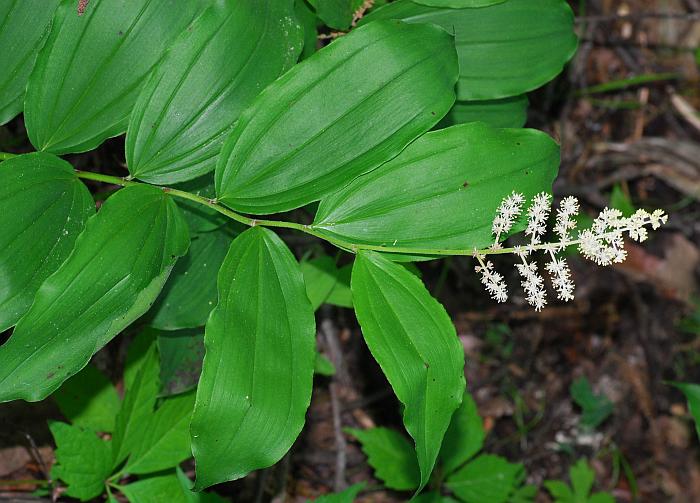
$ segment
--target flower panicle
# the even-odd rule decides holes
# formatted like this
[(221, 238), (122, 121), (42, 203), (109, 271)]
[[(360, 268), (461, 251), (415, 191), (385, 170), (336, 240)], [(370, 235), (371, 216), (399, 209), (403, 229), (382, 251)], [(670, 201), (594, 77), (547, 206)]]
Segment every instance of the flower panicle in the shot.
[(580, 254), (600, 265), (605, 266), (624, 261), (627, 255), (624, 245), (624, 236), (638, 242), (644, 242), (649, 236), (649, 227), (654, 231), (667, 222), (668, 217), (664, 211), (659, 209), (649, 212), (641, 208), (627, 218), (618, 209), (604, 208), (588, 229), (577, 230), (576, 218), (580, 209), (579, 201), (573, 195), (563, 198), (557, 208), (552, 229), (558, 240), (542, 243), (547, 230), (547, 223), (552, 210), (552, 196), (547, 193), (539, 193), (532, 198), (526, 212), (528, 222), (524, 234), (530, 238), (527, 244), (514, 246), (504, 250), (500, 242), (502, 235), (509, 232), (522, 212), (526, 201), (523, 194), (513, 192), (502, 200), (493, 221), (492, 232), (495, 239), (491, 249), (481, 251), (473, 250), (478, 263), (475, 269), (480, 276), (482, 284), (493, 299), (499, 302), (506, 302), (508, 295), (504, 276), (496, 272), (492, 262), (485, 257), (489, 252), (510, 253), (516, 255), (521, 262), (516, 265), (527, 302), (539, 311), (547, 304), (547, 298), (544, 277), (539, 273), (537, 260), (526, 258), (537, 251), (543, 252), (547, 260), (544, 268), (550, 278), (552, 287), (558, 299), (565, 302), (573, 300), (575, 287), (567, 260), (557, 255), (570, 246), (576, 245)]

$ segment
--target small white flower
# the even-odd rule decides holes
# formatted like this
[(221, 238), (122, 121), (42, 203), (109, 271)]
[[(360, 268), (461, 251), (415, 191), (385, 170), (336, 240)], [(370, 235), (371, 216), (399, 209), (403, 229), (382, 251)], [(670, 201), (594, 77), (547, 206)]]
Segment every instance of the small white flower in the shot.
[(603, 232), (595, 232), (590, 229), (579, 232), (579, 252), (586, 258), (593, 261), (599, 265), (606, 266), (624, 261), (626, 257), (626, 251), (622, 248), (623, 244), (622, 234), (618, 232), (612, 232), (607, 234)]
[(604, 208), (594, 221), (591, 228), (580, 232), (578, 238), (580, 242), (579, 250), (584, 256), (600, 265), (605, 266), (625, 261), (626, 253), (624, 246), (623, 232), (628, 229), (630, 219), (626, 219), (618, 209)]
[(573, 300), (574, 296), (573, 294), (575, 286), (571, 278), (570, 270), (565, 259), (558, 259), (552, 255), (552, 260), (546, 264), (545, 269), (549, 272), (552, 277), (552, 283), (557, 293), (559, 299), (566, 302)]
[(528, 303), (534, 307), (536, 311), (541, 311), (546, 304), (546, 293), (544, 287), (544, 279), (539, 275), (536, 262), (532, 262), (528, 263), (523, 260), (523, 264), (516, 264), (518, 271), (522, 278), (521, 283), (526, 294), (526, 299)]
[(541, 242), (541, 237), (545, 234), (547, 221), (551, 208), (551, 195), (543, 192), (534, 196), (532, 203), (528, 210), (528, 225), (525, 234), (531, 237), (530, 244), (535, 246)]
[[(571, 238), (570, 233), (576, 226), (575, 218), (578, 214), (579, 210), (579, 202), (573, 195), (563, 198), (557, 211), (556, 222), (554, 228), (555, 233), (557, 234), (561, 243), (568, 242)], [(563, 243), (561, 247), (565, 247)]]
[(503, 276), (499, 273), (495, 271), (491, 261), (483, 262), (483, 259), (477, 255), (480, 265), (475, 267), (475, 271), (481, 276), (481, 281), (487, 291), (493, 299), (500, 303), (507, 301), (507, 288)]
[(659, 209), (655, 209), (649, 216), (650, 223), (653, 230), (658, 229), (661, 225), (667, 223), (668, 217), (663, 210)]
[(499, 243), (501, 235), (508, 232), (512, 227), (515, 221), (522, 211), (522, 206), (524, 202), (524, 197), (521, 193), (512, 192), (511, 194), (502, 200), (492, 224), (492, 233), (495, 237), (495, 244)]
[(513, 253), (517, 256), (521, 258), (524, 258), (528, 253), (528, 251), (521, 245), (514, 245), (513, 248)]
[(605, 207), (599, 214), (593, 222), (592, 228), (596, 234), (603, 234), (609, 230), (617, 230), (621, 229), (625, 226), (626, 220), (624, 219), (621, 211), (613, 208), (609, 208)]

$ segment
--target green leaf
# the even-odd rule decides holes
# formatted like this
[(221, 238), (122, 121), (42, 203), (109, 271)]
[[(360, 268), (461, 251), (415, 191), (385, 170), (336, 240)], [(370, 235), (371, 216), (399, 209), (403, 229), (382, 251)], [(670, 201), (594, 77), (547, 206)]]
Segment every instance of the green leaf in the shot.
[(191, 179), (213, 170), (223, 141), (241, 112), (270, 83), (295, 63), (302, 47), (302, 30), (294, 20), (293, 0), (249, 0), (221, 1), (212, 4), (175, 42), (142, 89), (130, 119), (126, 143), (127, 166), (133, 176), (151, 183), (168, 184)]
[(544, 487), (548, 490), (556, 502), (569, 503), (574, 501), (574, 496), (569, 486), (565, 483), (561, 481), (553, 480), (549, 480), (543, 482)]
[(94, 1), (88, 4), (81, 16), (76, 11), (76, 3), (72, 0), (63, 0), (56, 11), (46, 43), (39, 53), (28, 83), (25, 104), (25, 121), (30, 140), (37, 149), (59, 154), (88, 151), (96, 147), (106, 139), (123, 133), (143, 82), (164, 51), (200, 10), (200, 1), (181, 2), (176, 0), (126, 0)]
[(160, 356), (160, 365), (161, 395), (167, 396), (182, 393), (195, 388), (201, 371), (205, 349), (204, 348), (203, 329), (195, 329), (182, 331), (162, 332), (158, 335), (158, 349)]
[(175, 473), (170, 473), (163, 475), (159, 475), (140, 480), (124, 486), (118, 486), (120, 491), (125, 495), (130, 503), (189, 503), (191, 502), (184, 490), (180, 481)]
[(317, 37), (318, 33), (317, 28), (317, 19), (315, 13), (310, 9), (305, 0), (295, 0), (295, 15), (303, 30), (303, 48), (301, 56), (301, 59), (306, 59), (317, 51)]
[(324, 255), (317, 258), (305, 261), (301, 263), (301, 269), (306, 287), (307, 294), (314, 310), (316, 310), (327, 300), (337, 283), (339, 271), (335, 264), (335, 260), (327, 255)]
[(589, 466), (586, 460), (582, 458), (574, 465), (570, 467), (569, 474), (573, 488), (573, 490), (568, 487), (564, 482), (551, 480), (544, 481), (544, 485), (553, 497), (556, 503), (614, 503), (614, 498), (608, 493), (601, 492), (589, 495), (594, 483), (595, 477), (595, 472)]
[(119, 488), (125, 494), (131, 503), (223, 503), (228, 501), (214, 493), (198, 492), (191, 491), (192, 483), (179, 467), (175, 469), (175, 473), (149, 477)]
[(452, 39), (446, 32), (434, 26), (405, 24), (392, 21), (372, 24), (352, 31), (297, 65), (263, 91), (250, 108), (243, 113), (224, 145), (216, 170), (216, 187), (219, 200), (231, 208), (249, 213), (274, 213), (295, 208), (317, 200), (363, 173), (369, 171), (398, 154), (406, 145), (436, 124), (454, 103), (454, 83), (457, 76), (457, 65)]
[(334, 259), (326, 255), (300, 263), (308, 295), (315, 311), (324, 303), (341, 307), (352, 308), (352, 296), (350, 288), (350, 280), (352, 267), (351, 263), (338, 269)]
[(391, 429), (378, 427), (367, 430), (351, 429), (345, 429), (361, 443), (363, 452), (368, 456), (368, 462), (375, 471), (375, 476), (382, 480), (387, 488), (398, 490), (414, 490), (419, 486), (421, 477), (414, 450), (412, 446), (404, 436)]
[(22, 111), (26, 85), (38, 52), (44, 41), (49, 23), (60, 0), (3, 0), (0, 4), (0, 45), (3, 49), (0, 53), (0, 66), (3, 70), (0, 76), (0, 125), (7, 123)]
[(125, 390), (132, 388), (134, 381), (144, 362), (149, 355), (152, 347), (157, 337), (160, 332), (150, 327), (145, 327), (129, 342), (123, 374), (123, 385)]
[(164, 400), (158, 409), (154, 410), (159, 389), (159, 367), (155, 341), (151, 340), (150, 346), (141, 360), (135, 376), (127, 388), (122, 408), (117, 417), (113, 448), (113, 464), (115, 468), (128, 458), (126, 465), (120, 469), (121, 473), (140, 474), (158, 471), (173, 467), (191, 456), (189, 432), (189, 422), (194, 404), (194, 391)]
[(588, 465), (587, 461), (584, 459), (580, 459), (576, 464), (569, 468), (569, 472), (575, 498), (578, 499), (585, 500), (587, 497), (592, 487), (595, 480), (595, 473)]
[(30, 309), (19, 322), (9, 340), (0, 351), (0, 401), (20, 399), (35, 401), (45, 398), (66, 379), (76, 373), (87, 364), (91, 356), (148, 309), (162, 287), (177, 257), (185, 254), (189, 243), (187, 228), (171, 198), (160, 189), (141, 185), (121, 189), (106, 201), (97, 215), (91, 218), (76, 242), (74, 251), (55, 273), (42, 284)]
[(176, 471), (177, 477), (181, 484), (182, 489), (185, 495), (187, 503), (224, 503), (229, 501), (212, 492), (208, 493), (203, 491), (197, 492), (192, 492), (193, 483), (181, 469), (177, 466)]
[[(524, 485), (515, 489), (511, 495), (509, 499), (509, 503), (534, 503), (535, 500), (538, 494), (538, 487), (534, 485)], [(524, 478), (524, 472), (523, 475)]]
[[(395, 158), (324, 199), (320, 205), (312, 227), (325, 236), (362, 244), (435, 249), (466, 250), (488, 246), (492, 243), (491, 224), (501, 200), (515, 188), (529, 198), (540, 191), (550, 191), (559, 163), (559, 149), (553, 140), (542, 132), (526, 129), (495, 129), (481, 123), (470, 123), (428, 133), (414, 142)], [(515, 231), (523, 229), (523, 225), (516, 225)]]
[(332, 376), (335, 374), (336, 370), (335, 366), (330, 360), (320, 353), (316, 353), (315, 361), (314, 366), (314, 373), (325, 376)]
[(147, 351), (141, 360), (133, 380), (127, 386), (123, 403), (116, 420), (116, 425), (113, 437), (113, 468), (117, 467), (128, 457), (129, 453), (142, 444), (141, 439), (148, 434), (146, 427), (155, 407), (156, 399), (159, 389), (159, 377), (158, 357), (155, 344), (151, 343)]
[(350, 287), (351, 274), (352, 270), (352, 264), (349, 264), (338, 269), (337, 276), (337, 280), (333, 288), (325, 300), (325, 303), (340, 307), (353, 308), (352, 295)]
[(683, 392), (688, 402), (688, 407), (695, 423), (697, 435), (700, 439), (700, 385), (689, 383), (671, 382), (671, 384)]
[(399, 19), (409, 23), (426, 23), (435, 24), (455, 34), (460, 71), (457, 93), (460, 100), (484, 100), (515, 96), (539, 87), (556, 76), (577, 49), (577, 38), (574, 32), (574, 15), (565, 0), (514, 0), (479, 9), (447, 9), (422, 5), (409, 0), (399, 0), (373, 12), (362, 20), (362, 24), (378, 20)]
[(592, 495), (588, 498), (588, 503), (615, 503), (615, 499), (610, 493), (604, 492), (600, 492)]
[(59, 422), (50, 422), (49, 427), (57, 445), (55, 453), (56, 462), (51, 471), (52, 477), (60, 479), (68, 485), (65, 495), (85, 501), (89, 500), (98, 496), (104, 491), (106, 478), (110, 475), (111, 463), (111, 455), (110, 444), (97, 437), (94, 432)]
[(513, 97), (493, 100), (473, 101), (457, 101), (448, 114), (440, 124), (446, 127), (453, 125), (479, 121), (498, 128), (521, 128), (526, 122), (529, 102), (526, 94)]
[(241, 478), (251, 471), (273, 465), (288, 451), (303, 426), (306, 410), (310, 402), (315, 354), (315, 322), (312, 308), (307, 298), (300, 267), (287, 247), (272, 231), (254, 226), (235, 239), (218, 275), (219, 302), (207, 323), (205, 335), (206, 353), (197, 393), (197, 399), (191, 425), (192, 445), (197, 465), (196, 490), (219, 482)]
[(61, 264), (72, 251), (77, 237), (82, 230), (89, 216), (94, 214), (95, 206), (89, 191), (76, 176), (70, 164), (52, 155), (40, 153), (33, 153), (15, 157), (0, 163), (0, 264), (2, 273), (0, 284), (0, 332), (14, 325), (29, 308), (39, 287)]
[(624, 192), (619, 184), (615, 184), (610, 195), (610, 207), (621, 211), (624, 217), (629, 217), (635, 213), (636, 209), (631, 200), (628, 194)]
[(317, 16), (329, 27), (338, 30), (345, 30), (349, 28), (353, 19), (354, 12), (363, 4), (363, 0), (315, 0), (316, 12)]
[[(210, 232), (218, 228), (231, 221), (227, 217), (215, 210), (207, 206), (186, 199), (178, 198), (177, 203), (181, 209), (184, 217), (192, 233)], [(211, 173), (190, 181), (175, 185), (174, 188), (210, 199), (215, 197), (214, 178), (212, 173)]]
[(191, 457), (189, 430), (189, 424), (194, 405), (195, 393), (193, 391), (166, 399), (158, 409), (149, 418), (146, 424), (141, 425), (145, 432), (140, 437), (140, 442), (131, 449), (131, 453), (123, 470), (124, 472), (139, 474), (159, 471), (176, 466), (182, 461)]
[(174, 330), (204, 326), (216, 302), (216, 276), (230, 245), (233, 235), (226, 226), (214, 231), (193, 236), (191, 244), (187, 255), (177, 262), (171, 275), (151, 311), (150, 326), (161, 330)]
[(403, 416), (405, 427), (415, 441), (420, 473), (420, 490), (427, 483), (452, 415), (460, 404), (465, 386), (464, 371), (464, 353), (450, 319), (442, 306), (432, 297), (418, 278), (403, 267), (388, 260), (379, 254), (360, 252), (355, 260), (351, 285), (355, 309), (366, 343), (385, 374), (397, 397), (405, 406)]
[(316, 503), (353, 503), (358, 494), (366, 487), (366, 483), (362, 482), (351, 486), (341, 492), (333, 494), (323, 495), (313, 501)]
[(457, 501), (450, 497), (444, 496), (438, 492), (425, 492), (411, 499), (411, 503), (457, 503)]
[(63, 384), (52, 396), (64, 416), (74, 425), (102, 432), (112, 432), (115, 424), (115, 419), (120, 407), (120, 400), (115, 388), (105, 376), (92, 365), (88, 365), (81, 371)]
[(582, 415), (579, 423), (586, 428), (595, 428), (605, 421), (613, 411), (613, 403), (604, 395), (598, 395), (594, 394), (589, 382), (584, 376), (573, 381), (570, 386), (570, 393), (574, 401), (582, 410)]
[(412, 0), (413, 2), (428, 6), (450, 8), (456, 9), (463, 8), (476, 8), (485, 7), (505, 2), (507, 0)]
[(439, 456), (441, 461), (444, 473), (451, 473), (480, 451), (483, 446), (485, 435), (482, 420), (478, 413), (476, 405), (471, 395), (465, 391), (461, 405), (453, 414), (450, 425), (446, 433)]
[(479, 503), (488, 501), (490, 503), (502, 503), (506, 502), (518, 479), (518, 475), (523, 469), (523, 465), (510, 463), (505, 459), (498, 456), (483, 454), (467, 464), (447, 479), (446, 486), (457, 496), (466, 503)]

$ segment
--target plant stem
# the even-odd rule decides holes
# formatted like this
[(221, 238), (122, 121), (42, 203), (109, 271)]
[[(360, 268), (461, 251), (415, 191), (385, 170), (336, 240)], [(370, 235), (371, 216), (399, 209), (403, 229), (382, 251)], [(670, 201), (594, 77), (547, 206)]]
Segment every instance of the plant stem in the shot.
[[(250, 218), (233, 211), (218, 203), (215, 199), (211, 199), (184, 191), (168, 187), (158, 187), (163, 191), (173, 196), (192, 201), (199, 204), (206, 206), (222, 214), (235, 221), (251, 227), (259, 225), (261, 226), (294, 229), (314, 236), (327, 241), (335, 245), (348, 251), (354, 252), (362, 246), (324, 235), (307, 225), (291, 222)], [(76, 174), (80, 178), (118, 185), (125, 186), (148, 185), (143, 183), (130, 180), (124, 178), (84, 171), (76, 170)]]
[[(216, 199), (211, 199), (174, 188), (161, 186), (156, 186), (170, 195), (195, 202), (208, 207), (235, 221), (251, 227), (259, 225), (265, 227), (293, 229), (313, 236), (326, 241), (343, 250), (354, 253), (360, 250), (365, 250), (390, 253), (443, 256), (450, 256), (455, 255), (470, 256), (474, 254), (476, 250), (430, 249), (363, 244), (349, 242), (324, 233), (309, 225), (292, 222), (251, 218), (240, 214), (218, 203)], [(142, 185), (152, 185), (120, 177), (75, 169), (76, 174), (79, 178), (126, 187)], [(512, 249), (502, 249), (494, 250), (490, 249), (478, 250), (479, 255), (507, 253), (513, 253)], [(0, 151), (0, 160), (7, 160), (17, 155)]]
[[(481, 249), (439, 249), (378, 245), (354, 243), (337, 238), (320, 230), (312, 225), (308, 225), (292, 222), (251, 218), (240, 214), (218, 203), (216, 199), (211, 199), (174, 188), (159, 186), (154, 186), (173, 196), (192, 201), (210, 208), (235, 221), (251, 227), (258, 226), (293, 229), (313, 236), (326, 241), (341, 249), (353, 253), (364, 250), (388, 253), (433, 256), (479, 256), (509, 254), (518, 254), (519, 247), (502, 248), (492, 247)], [(117, 185), (124, 187), (130, 186), (149, 185), (126, 178), (79, 170), (74, 170), (79, 178)], [(553, 246), (550, 242), (527, 247), (530, 251), (548, 250)], [(557, 244), (563, 247), (580, 244), (580, 240), (567, 240)], [(5, 160), (17, 156), (15, 154), (0, 152), (0, 160)]]
[[(192, 201), (210, 208), (233, 220), (248, 226), (258, 226), (293, 229), (313, 236), (326, 241), (348, 252), (355, 253), (360, 250), (364, 250), (388, 253), (420, 255), (445, 256), (463, 256), (505, 254), (515, 254), (518, 248), (488, 248), (476, 250), (456, 249), (436, 249), (377, 245), (354, 243), (339, 239), (316, 229), (312, 226), (293, 222), (251, 218), (240, 214), (218, 203), (215, 199), (211, 199), (174, 188), (158, 186), (161, 190), (173, 196)], [(80, 178), (123, 186), (150, 185), (144, 183), (131, 180), (125, 178), (85, 171), (76, 170), (76, 174)], [(534, 250), (547, 249), (552, 245), (544, 243), (530, 248)], [(566, 246), (578, 244), (578, 239), (565, 242)]]

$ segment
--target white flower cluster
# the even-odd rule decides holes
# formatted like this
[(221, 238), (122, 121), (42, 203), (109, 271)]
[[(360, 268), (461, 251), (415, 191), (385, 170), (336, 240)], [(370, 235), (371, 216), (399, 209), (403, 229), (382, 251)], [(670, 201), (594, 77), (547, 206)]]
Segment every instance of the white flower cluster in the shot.
[(493, 263), (489, 261), (484, 262), (483, 256), (477, 253), (474, 257), (478, 260), (479, 265), (475, 267), (476, 272), (480, 274), (482, 283), (493, 298), (499, 302), (505, 302), (507, 299), (507, 288), (503, 276), (499, 273), (494, 271)]
[(548, 260), (544, 268), (549, 274), (554, 289), (559, 299), (566, 302), (574, 299), (574, 285), (569, 267), (565, 259), (556, 255), (571, 245), (576, 245), (583, 256), (603, 266), (624, 261), (626, 257), (623, 238), (625, 233), (633, 240), (641, 242), (648, 238), (647, 225), (655, 230), (667, 221), (667, 215), (661, 210), (656, 210), (651, 213), (641, 209), (628, 218), (616, 209), (605, 208), (594, 221), (590, 229), (579, 231), (575, 240), (572, 235), (576, 230), (576, 219), (579, 209), (579, 201), (573, 196), (564, 198), (557, 209), (556, 220), (553, 229), (558, 238), (556, 242), (542, 243), (551, 209), (552, 196), (544, 192), (534, 196), (527, 211), (527, 227), (524, 234), (530, 238), (529, 244), (504, 249), (500, 242), (502, 236), (510, 231), (521, 213), (525, 200), (524, 195), (514, 192), (502, 200), (493, 221), (492, 232), (496, 239), (489, 250), (473, 251), (478, 263), (475, 269), (487, 291), (495, 301), (502, 302), (507, 301), (507, 287), (503, 276), (495, 270), (492, 262), (486, 260), (485, 256), (491, 253), (513, 253), (522, 262), (516, 265), (528, 303), (539, 312), (547, 303), (544, 278), (539, 274), (536, 260), (527, 260), (534, 251), (542, 251)]
[(508, 232), (521, 212), (525, 200), (524, 195), (514, 192), (502, 200), (492, 224), (492, 232), (495, 236), (495, 247), (499, 247), (501, 235)]

